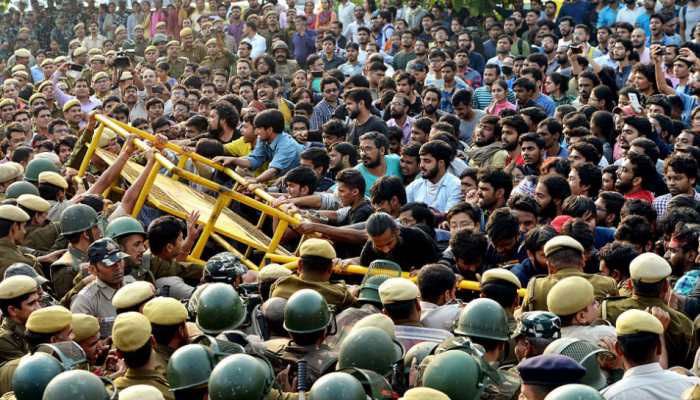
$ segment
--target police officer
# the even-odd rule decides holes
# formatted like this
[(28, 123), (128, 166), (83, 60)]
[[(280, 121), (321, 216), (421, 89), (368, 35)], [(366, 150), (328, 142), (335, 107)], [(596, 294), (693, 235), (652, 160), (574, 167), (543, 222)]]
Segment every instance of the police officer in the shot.
[(52, 248), (55, 242), (59, 238), (60, 232), (58, 226), (50, 221), (47, 217), (47, 213), (51, 207), (50, 203), (44, 199), (38, 196), (30, 194), (25, 194), (17, 197), (17, 203), (31, 218), (26, 227), (26, 239), (24, 243), (25, 246), (36, 250), (47, 252)]
[(63, 372), (51, 380), (44, 391), (44, 398), (55, 400), (108, 400), (111, 398), (102, 381), (95, 375), (87, 371), (81, 370), (74, 370)]
[(170, 40), (166, 45), (166, 55), (158, 59), (156, 63), (167, 62), (170, 66), (169, 75), (179, 80), (184, 72), (186, 66), (189, 61), (186, 57), (179, 57), (180, 43), (176, 40)]
[(380, 285), (390, 277), (383, 275), (374, 275), (365, 279), (359, 288), (358, 297), (358, 303), (359, 307), (351, 307), (346, 309), (336, 316), (337, 334), (328, 338), (326, 342), (332, 347), (337, 343), (341, 342), (343, 338), (347, 335), (358, 321), (370, 315), (381, 313), (382, 309), (382, 305), (378, 290)]
[(26, 322), (32, 312), (40, 308), (37, 282), (33, 279), (29, 277), (20, 275), (7, 278), (0, 282), (0, 307), (3, 317), (0, 327), (0, 363), (21, 357), (29, 352), (29, 347), (24, 337), (25, 327)]
[(174, 400), (174, 395), (170, 392), (168, 382), (163, 374), (163, 369), (153, 350), (154, 342), (152, 334), (151, 324), (145, 316), (136, 312), (126, 312), (116, 317), (112, 330), (113, 343), (119, 354), (124, 360), (127, 367), (125, 375), (114, 380), (114, 384), (117, 389), (121, 390), (134, 385), (145, 384), (155, 387), (162, 393), (165, 399)]
[(598, 346), (598, 343), (592, 343), (588, 341), (570, 337), (557, 339), (548, 345), (543, 354), (548, 355), (554, 354), (567, 356), (573, 359), (586, 369), (586, 373), (580, 382), (600, 390), (607, 386), (607, 377), (601, 370), (598, 360), (598, 356), (606, 351)]
[(44, 198), (49, 202), (50, 206), (47, 217), (51, 221), (58, 222), (63, 211), (71, 204), (66, 197), (66, 191), (68, 188), (68, 183), (65, 178), (58, 173), (50, 170), (39, 173), (38, 178), (38, 188), (41, 195)]
[(80, 345), (85, 353), (90, 369), (98, 375), (104, 374), (99, 368), (110, 347), (104, 344), (100, 338), (100, 328), (99, 321), (93, 316), (80, 313), (76, 313), (72, 315), (72, 321), (71, 325), (73, 333), (73, 341)]
[(675, 310), (668, 306), (664, 300), (667, 294), (671, 289), (667, 278), (671, 275), (672, 271), (671, 267), (665, 259), (653, 253), (643, 253), (636, 257), (630, 264), (630, 278), (632, 282), (632, 296), (627, 298), (612, 298), (604, 300), (601, 306), (601, 317), (615, 324), (617, 319), (624, 311), (631, 309), (639, 309), (643, 310), (649, 307), (657, 307), (669, 314), (670, 321), (664, 333), (668, 355), (668, 365), (689, 365), (697, 347), (694, 340), (694, 329), (692, 321), (682, 313)]
[[(461, 311), (454, 334), (467, 337), (475, 343), (483, 346), (485, 350), (483, 358), (489, 367), (495, 367), (491, 372), (492, 382), (485, 389), (481, 399), (516, 399), (520, 391), (521, 382), (517, 375), (509, 371), (494, 369), (499, 366), (501, 359), (507, 355), (510, 336), (505, 310), (495, 300), (480, 298), (472, 301)], [(449, 348), (446, 342), (442, 347)]]
[(4, 279), (14, 276), (21, 275), (29, 277), (35, 280), (38, 286), (38, 292), (40, 300), (40, 305), (44, 307), (52, 305), (57, 305), (58, 303), (45, 289), (51, 289), (43, 287), (49, 280), (38, 274), (36, 270), (29, 265), (24, 263), (14, 263), (5, 270)]
[(564, 278), (571, 276), (581, 276), (593, 284), (595, 296), (598, 299), (617, 294), (617, 287), (613, 278), (582, 272), (584, 264), (583, 247), (578, 241), (567, 235), (559, 235), (549, 240), (544, 247), (544, 252), (548, 268), (551, 272), (548, 276), (532, 278), (528, 283), (527, 292), (522, 309), (528, 311), (547, 310), (547, 294), (554, 284)]
[(205, 48), (200, 44), (194, 42), (194, 34), (192, 29), (188, 27), (184, 27), (180, 32), (181, 45), (180, 52), (181, 56), (186, 57), (190, 62), (199, 64), (206, 57), (207, 53)]
[(56, 358), (46, 353), (38, 352), (31, 355), (26, 355), (19, 363), (14, 373), (13, 379), (13, 392), (8, 392), (13, 396), (4, 395), (1, 399), (40, 399), (46, 387), (51, 380), (59, 374), (64, 371), (64, 367)]
[[(32, 312), (26, 323), (26, 328), (25, 337), (31, 353), (38, 345), (46, 343), (63, 342), (71, 340), (72, 328), (71, 329), (72, 317), (70, 311), (61, 306), (50, 306)], [(15, 371), (23, 358), (17, 358), (7, 362), (0, 367), (0, 392), (4, 393), (12, 390), (12, 378)]]
[[(391, 332), (387, 332), (387, 325), (382, 329), (380, 324), (364, 325), (358, 323), (344, 340), (339, 347), (337, 369), (357, 368), (370, 370), (396, 383), (397, 377), (392, 377), (394, 366), (403, 359), (403, 349), (392, 337)], [(373, 321), (381, 321), (379, 318)]]
[(118, 289), (112, 298), (112, 302), (117, 314), (130, 311), (142, 312), (142, 309), (146, 302), (155, 297), (156, 291), (152, 283), (144, 281), (136, 281), (125, 285)]
[(266, 360), (246, 354), (234, 354), (223, 359), (212, 371), (208, 384), (209, 398), (223, 400), (256, 400), (260, 399), (273, 400), (290, 400), (298, 398), (295, 393), (284, 393), (272, 387), (274, 381), (274, 377), (272, 369)]
[(115, 241), (105, 238), (96, 241), (88, 247), (89, 270), (95, 279), (78, 293), (71, 304), (71, 311), (78, 313), (85, 313), (99, 318), (101, 329), (101, 337), (105, 338), (109, 336), (112, 329), (112, 324), (116, 315), (116, 310), (112, 303), (112, 299), (116, 291), (124, 285), (134, 281), (130, 275), (124, 276), (124, 264), (123, 259), (128, 256), (121, 251)]
[(159, 390), (151, 386), (147, 385), (135, 385), (122, 390), (119, 394), (119, 400), (164, 400), (163, 396)]
[(258, 273), (258, 290), (262, 298), (263, 302), (270, 298), (270, 288), (273, 283), (279, 279), (291, 275), (292, 271), (276, 263), (265, 265)]
[(15, 263), (20, 262), (28, 264), (34, 267), (38, 273), (42, 274), (38, 261), (47, 257), (38, 259), (29, 254), (26, 254), (18, 247), (24, 243), (25, 235), (25, 228), (26, 224), (30, 219), (29, 215), (20, 208), (13, 205), (0, 205), (0, 274), (4, 274), (6, 268)]
[(231, 285), (220, 283), (211, 283), (196, 296), (192, 298), (188, 306), (190, 310), (195, 310), (197, 327), (205, 334), (216, 336), (225, 331), (233, 330), (239, 327), (245, 319), (246, 315), (245, 305), (238, 294)]
[(309, 391), (309, 396), (314, 399), (319, 400), (363, 400), (367, 398), (366, 394), (361, 382), (349, 373), (341, 372), (333, 372), (323, 376), (313, 384)]
[(188, 333), (186, 323), (188, 316), (187, 310), (182, 303), (173, 298), (165, 297), (156, 297), (147, 302), (143, 308), (143, 314), (147, 317), (151, 324), (154, 338), (156, 343), (155, 348), (156, 354), (164, 369), (168, 366), (168, 362), (174, 351), (188, 343)]
[[(43, 172), (47, 172), (48, 171), (56, 173), (60, 172), (58, 167), (51, 161), (45, 158), (35, 158), (30, 161), (27, 165), (25, 169), (24, 175), (24, 179), (34, 185), (38, 184), (39, 175)], [(78, 101), (78, 107), (80, 104)]]
[(543, 353), (545, 348), (553, 341), (561, 337), (561, 320), (555, 315), (546, 311), (534, 311), (523, 313), (512, 335), (515, 340), (515, 354), (518, 361), (539, 355)]
[(587, 371), (578, 363), (569, 357), (558, 355), (540, 355), (534, 357), (528, 358), (520, 362), (517, 367), (523, 383), (521, 388), (523, 396), (529, 400), (544, 400), (548, 393), (557, 387), (573, 383), (579, 383)]
[(574, 398), (580, 400), (603, 400), (604, 398), (597, 390), (589, 386), (582, 384), (568, 384), (559, 387), (548, 394), (546, 398), (548, 400), (566, 400)]
[(485, 380), (480, 365), (484, 365), (476, 357), (459, 350), (449, 350), (425, 360), (422, 367), (424, 371), (420, 379), (423, 386), (437, 390), (445, 394), (452, 400), (471, 400), (479, 398), (483, 389), (483, 384), (482, 380)]
[(93, 208), (84, 204), (74, 204), (65, 209), (61, 215), (60, 222), (62, 236), (66, 238), (69, 243), (67, 251), (56, 261), (50, 266), (52, 284), (57, 298), (63, 298), (74, 285), (74, 280), (78, 276), (82, 279), (88, 275), (88, 270), (81, 265), (88, 261), (88, 248), (93, 242), (101, 237), (101, 232), (98, 226), (98, 216)]
[(599, 316), (599, 304), (594, 295), (594, 289), (590, 282), (583, 277), (573, 276), (561, 280), (554, 285), (547, 296), (548, 309), (559, 317), (562, 322), (561, 333), (562, 337), (569, 337), (581, 339), (597, 344), (604, 336), (615, 337), (614, 327), (606, 325), (591, 325)]
[(176, 350), (169, 359), (167, 367), (167, 378), (176, 400), (191, 399), (201, 399), (207, 395), (209, 378), (218, 360), (210, 348), (200, 344), (188, 344)]
[(293, 340), (279, 339), (268, 340), (265, 344), (265, 354), (270, 361), (276, 373), (291, 367), (287, 382), (279, 382), (283, 388), (292, 387), (291, 383), (296, 375), (298, 362), (304, 359), (307, 363), (307, 387), (332, 368), (337, 358), (336, 353), (329, 347), (323, 343), (331, 325), (331, 312), (326, 301), (320, 293), (311, 289), (301, 289), (290, 297), (285, 307), (284, 316), (284, 328)]
[(13, 162), (6, 162), (0, 165), (0, 200), (5, 200), (5, 192), (8, 186), (15, 182), (23, 177), (24, 169), (20, 164)]
[(343, 283), (334, 284), (329, 281), (333, 270), (333, 261), (336, 257), (336, 251), (327, 240), (312, 238), (303, 242), (300, 248), (299, 271), (299, 276), (293, 275), (278, 280), (272, 285), (270, 292), (272, 297), (290, 298), (292, 294), (303, 288), (313, 289), (322, 295), (327, 303), (335, 306), (337, 311), (341, 311), (355, 304), (356, 300)]
[(5, 199), (14, 199), (18, 198), (21, 194), (30, 194), (39, 195), (38, 189), (32, 183), (25, 181), (18, 181), (9, 185), (5, 191)]
[(404, 393), (400, 400), (450, 400), (450, 398), (442, 392), (438, 390), (426, 387), (415, 387), (410, 389)]

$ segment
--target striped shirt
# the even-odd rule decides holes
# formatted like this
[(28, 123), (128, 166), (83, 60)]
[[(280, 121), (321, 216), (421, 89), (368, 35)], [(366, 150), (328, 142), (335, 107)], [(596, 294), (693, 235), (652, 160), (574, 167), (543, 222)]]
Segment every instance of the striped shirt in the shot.
[[(473, 101), (473, 108), (478, 109), (484, 110), (491, 104), (492, 98), (490, 91), (490, 86), (485, 85), (474, 90)], [(514, 94), (510, 89), (507, 95), (507, 100), (515, 105), (516, 99)]]

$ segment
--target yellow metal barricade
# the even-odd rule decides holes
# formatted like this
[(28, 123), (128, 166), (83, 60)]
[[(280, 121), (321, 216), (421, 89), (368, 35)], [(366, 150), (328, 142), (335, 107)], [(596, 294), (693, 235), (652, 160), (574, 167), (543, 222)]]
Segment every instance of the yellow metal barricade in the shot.
[[(282, 235), (289, 225), (298, 225), (301, 221), (301, 217), (272, 206), (273, 197), (261, 189), (256, 188), (252, 191), (254, 198), (191, 172), (184, 168), (188, 161), (209, 166), (231, 178), (236, 183), (236, 187), (247, 186), (245, 179), (234, 171), (197, 154), (171, 143), (166, 143), (164, 148), (179, 158), (177, 165), (160, 153), (155, 154), (155, 166), (148, 176), (131, 215), (136, 216), (146, 202), (164, 212), (185, 219), (192, 211), (197, 210), (200, 214), (198, 222), (204, 228), (190, 255), (193, 260), (199, 259), (207, 241), (211, 238), (218, 244), (242, 257), (248, 268), (258, 269), (258, 266), (249, 261), (248, 257), (253, 250), (280, 255), (291, 254), (279, 245)], [(125, 139), (131, 136), (135, 136), (134, 144), (139, 150), (146, 151), (151, 149), (156, 136), (101, 115), (93, 115), (91, 123), (95, 128), (92, 139), (87, 146), (87, 151), (78, 171), (77, 180), (83, 179), (94, 155), (111, 165), (118, 156), (97, 147), (104, 128), (108, 128)], [(233, 200), (261, 212), (261, 218), (257, 226), (252, 224), (232, 211), (228, 207)], [(120, 174), (129, 184), (133, 184), (145, 168), (136, 162), (128, 161)], [(279, 220), (271, 238), (262, 233), (260, 228), (266, 216), (272, 216)], [(202, 187), (216, 193), (215, 197), (199, 191), (179, 180), (184, 180)], [(231, 239), (246, 246), (245, 252), (240, 252), (225, 239)], [(160, 174), (161, 169), (167, 171), (173, 178)]]

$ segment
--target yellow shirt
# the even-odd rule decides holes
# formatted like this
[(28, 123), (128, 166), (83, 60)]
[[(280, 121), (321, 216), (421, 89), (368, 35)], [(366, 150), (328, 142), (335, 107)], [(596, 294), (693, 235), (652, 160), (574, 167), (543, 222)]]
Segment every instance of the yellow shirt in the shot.
[[(231, 142), (224, 144), (224, 148), (226, 155), (230, 156), (239, 157), (244, 157), (252, 152), (252, 147), (250, 143), (244, 141), (244, 137), (242, 137)], [(268, 168), (270, 162), (265, 162), (260, 168), (254, 171), (254, 175), (258, 176)]]

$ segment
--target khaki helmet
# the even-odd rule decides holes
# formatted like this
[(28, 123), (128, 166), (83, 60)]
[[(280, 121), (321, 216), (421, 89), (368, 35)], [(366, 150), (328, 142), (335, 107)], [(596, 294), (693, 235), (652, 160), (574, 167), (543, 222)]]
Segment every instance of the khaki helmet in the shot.
[(456, 328), (454, 332), (459, 335), (501, 341), (508, 341), (510, 337), (509, 332), (507, 315), (502, 306), (492, 299), (484, 298), (479, 298), (468, 303), (460, 313)]

